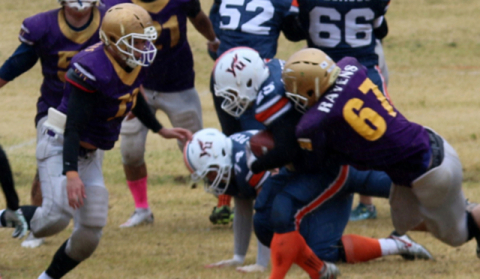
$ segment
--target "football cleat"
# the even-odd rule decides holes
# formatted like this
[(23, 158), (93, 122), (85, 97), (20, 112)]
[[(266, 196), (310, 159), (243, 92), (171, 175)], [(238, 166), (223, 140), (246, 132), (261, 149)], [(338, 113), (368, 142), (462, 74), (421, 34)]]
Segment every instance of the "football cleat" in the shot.
[(370, 208), (363, 203), (359, 203), (357, 207), (353, 210), (352, 211), (350, 215), (349, 221), (357, 221), (369, 219), (376, 219), (377, 217), (377, 211), (375, 206), (373, 204)]
[(320, 278), (318, 279), (336, 279), (340, 274), (340, 272), (338, 268), (335, 264), (327, 262), (324, 262), (324, 265), (321, 271), (320, 272)]
[(389, 238), (394, 240), (400, 252), (400, 255), (406, 260), (414, 260), (419, 259), (428, 260), (432, 260), (434, 259), (428, 250), (421, 245), (415, 242), (407, 235), (398, 236), (394, 231), (389, 237)]
[[(478, 205), (478, 203), (470, 202), (467, 198), (466, 200), (466, 211), (471, 214), (472, 210)], [(477, 258), (480, 258), (480, 242), (478, 238), (476, 237), (477, 242), (476, 252)]]
[(249, 265), (238, 267), (235, 269), (239, 272), (246, 273), (260, 272), (264, 272), (267, 268), (261, 265), (257, 264), (251, 264), (253, 265)]
[(129, 219), (124, 223), (120, 225), (120, 228), (123, 228), (134, 227), (144, 223), (149, 224), (153, 223), (154, 219), (154, 218), (153, 214), (149, 208), (145, 209), (141, 208), (137, 208)]
[(34, 233), (30, 232), (26, 239), (21, 243), (21, 246), (25, 248), (36, 248), (40, 246), (45, 242), (44, 238), (37, 238), (32, 234)]
[(214, 207), (210, 216), (209, 215), (209, 220), (210, 220), (212, 224), (219, 224), (228, 225), (229, 223), (233, 221), (234, 215), (233, 211), (231, 210), (229, 206), (225, 205), (219, 208), (215, 207)]

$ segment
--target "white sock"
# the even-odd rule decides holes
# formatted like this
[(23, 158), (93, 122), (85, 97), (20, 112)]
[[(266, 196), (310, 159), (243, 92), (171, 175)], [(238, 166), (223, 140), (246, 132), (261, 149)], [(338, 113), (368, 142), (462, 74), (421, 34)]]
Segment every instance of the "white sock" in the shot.
[(388, 238), (382, 238), (377, 240), (379, 241), (381, 247), (382, 255), (382, 256), (395, 255), (399, 254), (400, 252), (396, 243), (395, 240)]
[[(0, 211), (0, 218), (2, 215), (5, 211), (5, 209), (1, 210)], [(0, 228), (4, 226), (2, 224), (0, 221)]]
[(265, 246), (257, 240), (257, 256), (256, 263), (264, 267), (267, 267), (269, 263), (270, 259), (270, 248), (269, 248)]
[(45, 271), (37, 278), (40, 279), (53, 279), (53, 278), (47, 275)]

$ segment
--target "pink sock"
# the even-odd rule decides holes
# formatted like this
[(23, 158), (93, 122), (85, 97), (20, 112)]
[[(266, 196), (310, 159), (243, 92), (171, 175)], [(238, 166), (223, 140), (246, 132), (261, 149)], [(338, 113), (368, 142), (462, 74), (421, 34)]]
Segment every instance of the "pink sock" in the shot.
[(149, 208), (147, 194), (147, 177), (145, 177), (138, 180), (132, 181), (127, 181), (129, 188), (134, 199), (135, 204), (135, 208)]

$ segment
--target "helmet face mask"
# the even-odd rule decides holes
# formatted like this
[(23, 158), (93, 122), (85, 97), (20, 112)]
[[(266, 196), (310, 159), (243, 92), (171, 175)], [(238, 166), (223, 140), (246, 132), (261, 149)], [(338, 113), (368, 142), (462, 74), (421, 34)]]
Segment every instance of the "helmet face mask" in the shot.
[(78, 11), (82, 11), (87, 9), (96, 5), (98, 5), (99, 1), (100, 0), (58, 0), (58, 3), (62, 5), (67, 6), (71, 8), (75, 9)]
[(106, 46), (112, 46), (112, 50), (132, 69), (138, 66), (147, 67), (154, 61), (157, 51), (153, 42), (157, 39), (157, 32), (154, 26), (151, 18), (147, 11), (141, 7), (134, 4), (125, 3), (114, 6), (107, 11), (104, 18), (99, 32), (100, 38)]
[(286, 95), (295, 105), (295, 107), (299, 112), (304, 113), (317, 102), (320, 98), (335, 82), (340, 72), (340, 68), (336, 66), (335, 62), (322, 51), (317, 49), (307, 48), (294, 53), (286, 62), (282, 73), (282, 77), (285, 87)]
[(237, 47), (229, 50), (217, 59), (213, 72), (214, 78), (214, 88), (216, 96), (224, 98), (221, 106), (224, 111), (235, 117), (241, 116), (244, 112), (255, 100), (263, 82), (268, 78), (269, 74), (268, 68), (263, 60), (260, 56), (257, 51), (247, 47)]
[(218, 130), (212, 128), (208, 128), (199, 131), (194, 134), (192, 140), (185, 144), (184, 151), (184, 160), (185, 164), (191, 173), (191, 179), (196, 182), (203, 180), (205, 191), (217, 195), (224, 194), (230, 183), (232, 170), (231, 151), (231, 140)]

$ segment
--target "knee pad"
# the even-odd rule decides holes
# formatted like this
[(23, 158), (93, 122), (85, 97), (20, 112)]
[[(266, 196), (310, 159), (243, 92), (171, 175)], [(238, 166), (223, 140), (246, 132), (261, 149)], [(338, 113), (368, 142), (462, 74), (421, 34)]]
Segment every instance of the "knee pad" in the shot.
[(74, 230), (68, 242), (65, 250), (66, 254), (74, 260), (80, 262), (86, 259), (92, 255), (99, 243), (102, 233), (102, 227), (90, 227), (79, 225)]
[(30, 228), (34, 235), (39, 238), (42, 237), (46, 237), (54, 235), (64, 230), (68, 225), (72, 217), (72, 216), (64, 211), (54, 212), (56, 213), (49, 212), (48, 214), (44, 215), (42, 211), (43, 209), (40, 207), (36, 209), (30, 222)]
[[(185, 111), (178, 113), (176, 113), (172, 115), (170, 120), (173, 126), (176, 127), (181, 127), (191, 131), (193, 134), (201, 129), (202, 129), (202, 119), (201, 114), (199, 114), (194, 110), (187, 110), (189, 111)], [(182, 142), (177, 140), (177, 143), (180, 150), (183, 151), (183, 144)]]
[(77, 218), (75, 221), (79, 223), (80, 225), (88, 227), (99, 227), (101, 228), (105, 226), (107, 222), (108, 210), (108, 192), (106, 188), (98, 186), (89, 186), (85, 188), (85, 192), (87, 197), (84, 201), (84, 205), (79, 209)]
[(139, 166), (144, 163), (144, 158), (146, 138), (148, 131), (138, 119), (139, 118), (135, 118), (128, 121), (122, 122), (121, 147), (122, 161), (124, 165), (135, 166)]

